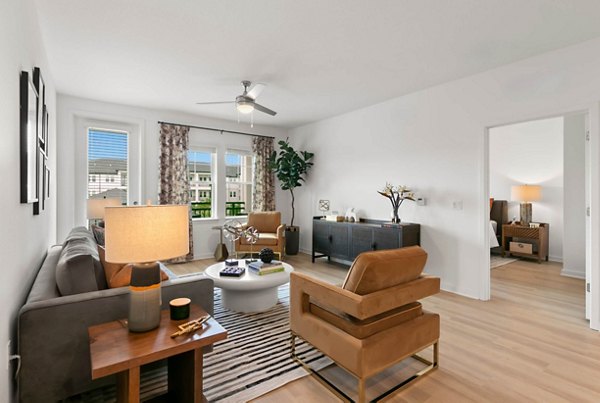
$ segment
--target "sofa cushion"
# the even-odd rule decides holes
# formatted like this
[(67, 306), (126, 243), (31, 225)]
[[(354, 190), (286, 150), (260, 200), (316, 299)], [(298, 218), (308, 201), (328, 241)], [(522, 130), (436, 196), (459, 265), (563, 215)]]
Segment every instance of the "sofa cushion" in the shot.
[(96, 244), (92, 237), (82, 236), (78, 237), (74, 236), (68, 238), (63, 247), (56, 268), (56, 283), (62, 296), (106, 289), (107, 287), (106, 280), (102, 266), (100, 262)]
[(72, 229), (67, 236), (63, 244), (64, 247), (68, 242), (72, 240), (83, 239), (87, 239), (95, 243), (96, 243), (94, 236), (91, 231), (82, 226), (80, 226)]
[(247, 225), (253, 227), (261, 233), (276, 233), (278, 227), (281, 223), (281, 212), (254, 212), (249, 214), (248, 219)]
[[(99, 245), (98, 248), (99, 257), (105, 273), (107, 283), (109, 288), (114, 288), (128, 286), (131, 281), (131, 276), (133, 265), (131, 264), (110, 263), (105, 260), (105, 248)], [(161, 281), (165, 281), (169, 280), (169, 275), (161, 268), (160, 275), (161, 273)]]
[(374, 251), (361, 253), (355, 260), (352, 265), (343, 284), (343, 288), (356, 294), (363, 295), (387, 288), (417, 279), (421, 274), (427, 259), (427, 254), (423, 249), (417, 246), (403, 248), (379, 251)]
[[(272, 246), (277, 245), (278, 241), (278, 238), (276, 233), (259, 233), (258, 241), (254, 244), (257, 246), (267, 246), (265, 245)], [(251, 243), (245, 238), (241, 238), (240, 243), (244, 245), (250, 245)]]

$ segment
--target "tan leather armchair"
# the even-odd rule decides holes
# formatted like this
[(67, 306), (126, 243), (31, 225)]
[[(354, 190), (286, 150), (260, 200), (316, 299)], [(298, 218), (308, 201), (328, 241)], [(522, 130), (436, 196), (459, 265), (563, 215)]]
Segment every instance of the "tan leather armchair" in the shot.
[[(295, 338), (300, 337), (329, 357), (338, 365), (358, 378), (358, 402), (365, 402), (365, 380), (411, 356), (428, 365), (416, 374), (388, 391), (384, 396), (438, 367), (439, 315), (424, 311), (418, 300), (439, 292), (440, 283), (439, 278), (421, 275), (428, 255), (422, 248), (415, 246), (406, 248), (362, 253), (355, 260), (349, 271), (344, 284), (340, 287), (329, 284), (299, 272), (291, 272), (290, 291), (290, 321), (292, 337), (292, 357), (301, 363), (318, 380), (343, 399), (352, 400), (295, 355)], [(415, 354), (433, 345), (433, 359), (429, 361)]]
[(235, 248), (236, 258), (239, 253), (258, 253), (263, 248), (269, 248), (279, 255), (279, 259), (283, 261), (283, 256), (285, 248), (285, 225), (281, 223), (281, 212), (253, 212), (248, 214), (248, 222), (244, 224), (244, 228), (251, 226), (258, 230), (259, 234), (259, 238), (253, 246), (244, 238), (238, 239), (235, 243)]

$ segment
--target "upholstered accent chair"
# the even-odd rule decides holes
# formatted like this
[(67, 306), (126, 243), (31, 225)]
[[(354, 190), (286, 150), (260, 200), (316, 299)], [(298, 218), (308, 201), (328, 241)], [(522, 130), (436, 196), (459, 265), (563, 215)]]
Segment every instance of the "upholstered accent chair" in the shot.
[(244, 228), (253, 227), (259, 232), (259, 237), (256, 243), (253, 245), (242, 237), (235, 242), (235, 250), (236, 256), (241, 253), (257, 253), (263, 248), (269, 248), (279, 255), (279, 259), (282, 260), (285, 248), (285, 225), (281, 223), (281, 212), (253, 212), (248, 214), (248, 222), (244, 224)]
[[(439, 292), (440, 282), (438, 278), (421, 274), (427, 259), (426, 251), (417, 246), (399, 249), (361, 253), (354, 261), (342, 286), (335, 286), (298, 272), (291, 273), (290, 290), (290, 316), (292, 340), (292, 357), (302, 364), (318, 380), (343, 399), (352, 400), (320, 374), (314, 371), (295, 354), (295, 338), (300, 337), (329, 357), (339, 366), (358, 378), (358, 402), (364, 402), (366, 397), (365, 380), (411, 356), (427, 366), (376, 399), (379, 399), (438, 367), (438, 343), (440, 331), (440, 315), (423, 310), (418, 300)], [(416, 354), (433, 345), (433, 359), (430, 361)]]

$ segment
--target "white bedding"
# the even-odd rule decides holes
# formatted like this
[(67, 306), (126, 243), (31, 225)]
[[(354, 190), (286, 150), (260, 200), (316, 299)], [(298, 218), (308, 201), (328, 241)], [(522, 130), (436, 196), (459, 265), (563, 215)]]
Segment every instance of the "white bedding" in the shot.
[(496, 236), (497, 222), (493, 220), (490, 220), (489, 234), (490, 240), (490, 248), (492, 248), (500, 246), (499, 244)]

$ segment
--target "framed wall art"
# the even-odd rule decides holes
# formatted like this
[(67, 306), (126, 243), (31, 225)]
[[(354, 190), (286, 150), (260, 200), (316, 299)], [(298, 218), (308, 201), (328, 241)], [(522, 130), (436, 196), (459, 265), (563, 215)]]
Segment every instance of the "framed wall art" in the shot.
[(36, 203), (39, 197), (38, 176), (38, 172), (39, 144), (37, 132), (37, 116), (38, 94), (28, 72), (22, 71), (20, 79), (20, 203)]

